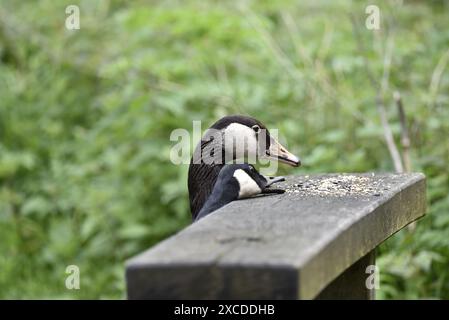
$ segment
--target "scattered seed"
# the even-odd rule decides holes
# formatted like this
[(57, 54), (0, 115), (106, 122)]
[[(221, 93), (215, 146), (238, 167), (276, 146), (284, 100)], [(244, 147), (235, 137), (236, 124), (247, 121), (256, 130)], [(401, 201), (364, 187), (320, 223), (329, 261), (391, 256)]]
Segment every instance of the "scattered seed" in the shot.
[(341, 175), (325, 177), (319, 176), (305, 176), (300, 180), (304, 180), (291, 185), (286, 191), (288, 193), (294, 193), (300, 196), (340, 197), (349, 196), (381, 196), (383, 192), (389, 190), (390, 185), (377, 177), (373, 174), (365, 175), (359, 175), (343, 174)]

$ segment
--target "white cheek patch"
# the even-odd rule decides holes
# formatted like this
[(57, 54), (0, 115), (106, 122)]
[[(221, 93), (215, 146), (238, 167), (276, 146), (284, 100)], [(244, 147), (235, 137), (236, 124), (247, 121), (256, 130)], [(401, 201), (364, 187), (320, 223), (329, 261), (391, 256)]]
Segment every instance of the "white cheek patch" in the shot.
[(235, 171), (233, 176), (237, 179), (238, 182), (240, 187), (238, 199), (245, 198), (258, 194), (260, 194), (262, 190), (261, 189), (257, 184), (244, 170), (240, 169), (239, 169)]
[(258, 145), (254, 130), (244, 125), (237, 123), (231, 123), (225, 130), (224, 139), (226, 154), (226, 156), (230, 155), (234, 156), (226, 160), (238, 159), (242, 159), (247, 155), (252, 161), (248, 161), (251, 163), (255, 162), (257, 155), (257, 149)]

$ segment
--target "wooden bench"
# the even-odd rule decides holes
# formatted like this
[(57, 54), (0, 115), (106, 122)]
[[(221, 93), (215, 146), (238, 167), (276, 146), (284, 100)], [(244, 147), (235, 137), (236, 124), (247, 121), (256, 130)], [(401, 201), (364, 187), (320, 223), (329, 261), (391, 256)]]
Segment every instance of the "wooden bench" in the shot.
[(286, 194), (235, 201), (128, 261), (126, 272), (128, 298), (133, 299), (334, 299), (374, 299), (374, 288), (367, 284), (375, 263), (375, 248), (392, 235), (425, 214), (426, 204), (426, 188), (424, 175), (418, 173), (406, 174), (367, 174), (331, 174), (287, 177), (287, 181), (279, 185), (287, 190)]

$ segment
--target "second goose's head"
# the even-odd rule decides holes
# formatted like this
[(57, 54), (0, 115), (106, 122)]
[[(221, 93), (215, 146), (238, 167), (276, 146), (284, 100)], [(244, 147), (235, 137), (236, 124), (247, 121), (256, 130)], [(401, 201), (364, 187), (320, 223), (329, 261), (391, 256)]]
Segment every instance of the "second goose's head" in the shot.
[[(294, 166), (298, 166), (301, 164), (299, 158), (292, 154), (273, 137), (271, 136), (269, 131), (263, 123), (251, 117), (242, 115), (232, 115), (223, 117), (212, 125), (205, 133), (202, 139), (201, 148), (203, 155), (206, 154), (219, 159), (226, 158), (225, 162), (248, 157), (252, 159), (265, 158), (276, 160)], [(221, 154), (222, 158), (217, 157), (214, 153), (217, 149), (224, 153)]]
[(204, 217), (212, 212), (233, 201), (238, 199), (242, 199), (261, 194), (276, 193), (284, 193), (284, 190), (280, 189), (273, 189), (269, 188), (272, 184), (283, 180), (283, 177), (272, 179), (267, 178), (259, 173), (251, 164), (227, 164), (221, 169), (213, 189), (212, 193), (197, 216), (195, 220), (196, 221)]

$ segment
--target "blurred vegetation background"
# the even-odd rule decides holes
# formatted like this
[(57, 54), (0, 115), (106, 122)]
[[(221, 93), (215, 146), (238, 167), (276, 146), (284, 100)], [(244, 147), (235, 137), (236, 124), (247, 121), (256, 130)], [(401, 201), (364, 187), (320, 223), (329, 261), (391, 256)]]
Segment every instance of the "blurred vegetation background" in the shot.
[[(392, 93), (400, 91), (409, 129), (411, 170), (424, 172), (428, 179), (428, 215), (417, 223), (416, 230), (405, 229), (386, 242), (378, 251), (382, 283), (377, 298), (449, 298), (449, 60), (449, 7), (446, 1), (293, 1), (95, 1), (22, 1), (0, 0), (0, 298), (125, 298), (124, 263), (126, 259), (190, 224), (187, 190), (187, 165), (175, 166), (169, 160), (171, 130), (178, 128), (192, 129), (192, 120), (202, 120), (205, 126), (223, 115), (238, 113), (253, 115), (271, 127), (278, 128), (288, 148), (302, 157), (303, 167), (296, 169), (282, 167), (280, 173), (394, 171), (395, 167), (385, 142), (378, 101), (384, 109), (397, 146), (402, 154), (400, 119)], [(79, 5), (82, 29), (69, 31), (65, 27), (65, 7), (71, 4)], [(65, 289), (65, 268), (73, 263), (81, 269), (81, 290)], [(367, 30), (365, 7), (371, 4), (379, 5), (381, 15), (380, 31)]]

